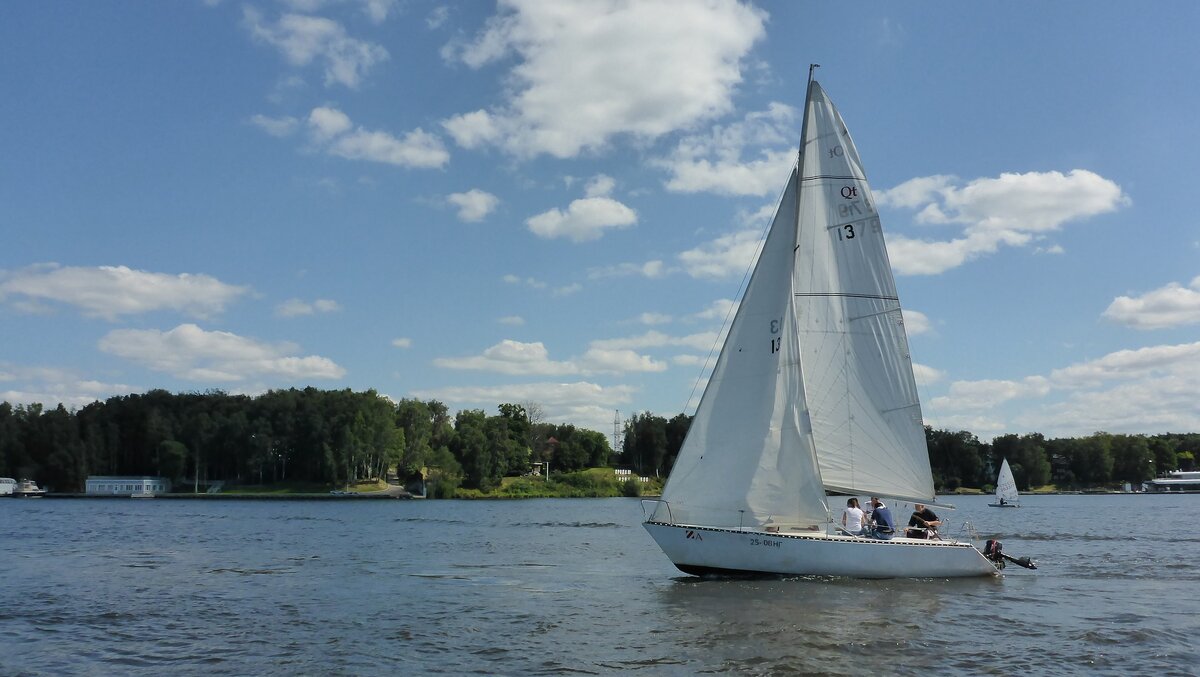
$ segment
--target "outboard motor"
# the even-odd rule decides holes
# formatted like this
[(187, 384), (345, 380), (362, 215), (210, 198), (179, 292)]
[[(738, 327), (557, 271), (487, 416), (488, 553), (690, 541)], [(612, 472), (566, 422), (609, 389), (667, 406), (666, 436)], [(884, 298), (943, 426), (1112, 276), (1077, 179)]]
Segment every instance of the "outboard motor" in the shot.
[(1004, 569), (1005, 565), (1005, 557), (1003, 553), (1003, 547), (1001, 541), (988, 539), (986, 542), (983, 552), (984, 556), (995, 564), (998, 569)]
[(998, 540), (988, 540), (984, 546), (983, 554), (988, 560), (993, 562), (998, 569), (1004, 569), (1007, 562), (1011, 562), (1028, 569), (1037, 569), (1036, 565), (1029, 557), (1015, 558), (1003, 553), (1003, 548), (1002, 543)]

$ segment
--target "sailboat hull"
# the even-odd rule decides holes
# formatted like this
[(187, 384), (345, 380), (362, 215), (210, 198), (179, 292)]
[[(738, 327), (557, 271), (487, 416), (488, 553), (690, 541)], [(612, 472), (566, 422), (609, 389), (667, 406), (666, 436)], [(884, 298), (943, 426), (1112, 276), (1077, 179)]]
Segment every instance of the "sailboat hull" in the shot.
[(1004, 504), (992, 503), (987, 504), (989, 507), (1006, 508), (1018, 508), (1021, 507), (1017, 504), (1008, 503)]
[(644, 526), (671, 561), (683, 572), (695, 575), (814, 575), (873, 579), (969, 577), (998, 575), (998, 570), (972, 544), (899, 538), (887, 541), (816, 533), (792, 534), (667, 524), (645, 521)]

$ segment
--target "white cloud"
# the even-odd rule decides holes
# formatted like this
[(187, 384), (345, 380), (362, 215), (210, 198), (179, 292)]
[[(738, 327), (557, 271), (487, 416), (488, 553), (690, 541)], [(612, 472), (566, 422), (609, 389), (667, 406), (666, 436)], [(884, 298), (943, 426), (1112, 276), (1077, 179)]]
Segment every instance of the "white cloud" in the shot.
[(319, 107), (312, 110), (308, 118), (308, 124), (312, 141), (330, 154), (353, 160), (364, 160), (414, 168), (440, 168), (449, 162), (449, 155), (439, 138), (418, 128), (398, 138), (386, 132), (365, 130), (361, 127), (355, 128), (349, 117), (339, 110), (327, 107)]
[[(725, 126), (717, 126), (707, 135), (693, 136), (683, 139), (669, 157), (655, 161), (656, 165), (668, 170), (672, 174), (666, 185), (668, 190), (680, 192), (711, 192), (728, 195), (764, 195), (777, 194), (796, 160), (796, 150), (791, 147), (798, 144), (799, 129), (795, 129), (795, 110), (783, 104), (772, 103), (767, 111), (748, 114), (743, 121)], [(748, 147), (757, 148), (757, 159), (744, 160), (742, 154)]]
[(41, 404), (46, 408), (54, 408), (60, 403), (69, 409), (78, 409), (98, 400), (139, 391), (136, 387), (121, 383), (107, 383), (87, 378), (74, 370), (57, 368), (21, 366), (0, 362), (0, 383), (6, 388), (0, 391), (0, 400), (14, 404)]
[[(296, 14), (285, 14), (274, 24), (267, 23), (259, 11), (248, 6), (244, 10), (244, 21), (254, 37), (278, 49), (291, 65), (305, 66), (317, 60), (324, 64), (325, 85), (339, 84), (356, 89), (372, 66), (389, 58), (388, 52), (382, 46), (349, 37), (342, 25), (330, 19)], [(386, 0), (377, 0), (374, 5), (390, 5)]]
[(555, 376), (577, 374), (642, 372), (657, 372), (667, 369), (667, 364), (637, 353), (628, 346), (610, 345), (595, 340), (581, 358), (565, 361), (550, 360), (549, 352), (542, 342), (523, 342), (507, 339), (488, 348), (480, 355), (455, 358), (435, 358), (434, 366), (448, 369), (482, 371), (511, 375)]
[(957, 381), (951, 384), (948, 395), (934, 398), (929, 403), (930, 418), (940, 426), (953, 425), (979, 433), (1013, 432), (1013, 426), (1050, 435), (1083, 435), (1098, 431), (1144, 433), (1200, 429), (1200, 398), (1195, 397), (1195, 384), (1200, 378), (1200, 342), (1188, 344), (1163, 345), (1116, 351), (1095, 359), (1052, 370), (1048, 376), (1031, 376), (1018, 380)]
[(499, 12), (471, 44), (450, 43), (442, 54), (476, 69), (514, 53), (518, 60), (509, 77), (512, 87), (505, 106), (487, 112), (488, 127), (499, 131), (490, 134), (460, 137), (451, 127), (461, 128), (462, 116), (446, 120), (447, 127), (459, 142), (496, 142), (515, 155), (532, 156), (544, 153), (563, 158), (605, 145), (613, 135), (626, 134), (649, 139), (731, 111), (734, 88), (742, 79), (742, 60), (764, 33), (765, 11), (729, 0), (714, 0), (703, 4), (655, 0), (632, 2), (551, 3), (534, 0), (503, 0)]
[(659, 260), (652, 260), (641, 264), (631, 263), (624, 263), (589, 269), (588, 274), (588, 279), (599, 279), (613, 277), (642, 276), (650, 279), (662, 277), (666, 272), (663, 261)]
[(672, 316), (667, 314), (650, 312), (644, 312), (637, 317), (636, 321), (642, 324), (649, 325), (667, 324), (673, 321)]
[(953, 177), (936, 176), (913, 179), (892, 189), (875, 193), (879, 204), (919, 210), (916, 219), (919, 223), (963, 226), (962, 237), (946, 240), (924, 240), (893, 234), (888, 237), (888, 247), (893, 265), (900, 274), (937, 274), (996, 251), (1002, 246), (1025, 246), (1070, 222), (1113, 211), (1131, 203), (1117, 184), (1090, 171), (1076, 169), (1065, 174), (1058, 172), (1005, 173), (996, 178), (980, 178), (958, 188)]
[(929, 319), (924, 313), (909, 309), (905, 309), (901, 312), (908, 337), (915, 336), (927, 333), (932, 329)]
[(604, 386), (584, 381), (569, 383), (542, 382), (487, 386), (451, 387), (411, 391), (408, 396), (420, 399), (435, 399), (460, 408), (494, 408), (498, 402), (536, 401), (544, 407), (546, 419), (567, 422), (607, 434), (611, 434), (614, 409), (632, 402), (637, 389), (629, 385)]
[(332, 312), (340, 310), (340, 306), (336, 301), (325, 299), (319, 299), (309, 302), (293, 298), (286, 301), (276, 307), (276, 315), (280, 317), (292, 317)]
[(626, 228), (638, 222), (636, 211), (609, 197), (588, 197), (572, 201), (566, 211), (552, 209), (530, 218), (526, 222), (530, 231), (542, 238), (550, 239), (563, 237), (576, 242), (592, 241), (600, 238), (608, 228)]
[(515, 315), (511, 315), (498, 318), (497, 322), (501, 324), (512, 326), (521, 326), (525, 324), (525, 321), (523, 317)]
[(250, 122), (272, 136), (279, 137), (285, 137), (290, 135), (298, 129), (300, 124), (299, 120), (290, 116), (286, 116), (279, 118), (272, 118), (260, 114), (256, 114), (250, 118)]
[(630, 372), (659, 372), (664, 371), (668, 368), (667, 364), (656, 360), (628, 349), (619, 349), (589, 348), (580, 361), (585, 372), (625, 373)]
[(458, 219), (467, 222), (477, 222), (482, 220), (494, 210), (499, 203), (499, 197), (478, 189), (472, 189), (464, 193), (453, 193), (446, 198), (449, 202), (459, 208)]
[(1137, 297), (1118, 296), (1103, 313), (1104, 318), (1137, 329), (1161, 329), (1200, 323), (1200, 275), (1186, 287), (1174, 282)]
[(717, 299), (710, 304), (707, 308), (693, 315), (694, 318), (702, 320), (715, 320), (724, 322), (732, 318), (739, 304), (738, 302), (730, 299)]
[(713, 347), (717, 336), (717, 332), (703, 332), (682, 336), (673, 336), (652, 330), (638, 336), (610, 339), (593, 340), (590, 344), (591, 348), (606, 350), (641, 349), (663, 347), (685, 347), (706, 351)]
[(224, 331), (206, 331), (193, 324), (182, 324), (168, 331), (124, 329), (111, 331), (101, 339), (98, 346), (101, 351), (135, 362), (155, 371), (168, 373), (178, 378), (206, 382), (239, 381), (249, 378), (267, 376), (294, 380), (342, 378), (346, 371), (328, 358), (317, 356), (295, 356), (299, 348), (292, 343), (268, 344)]
[(1059, 387), (1093, 387), (1107, 381), (1137, 379), (1160, 375), (1175, 374), (1182, 368), (1200, 375), (1200, 342), (1188, 344), (1163, 345), (1116, 351), (1099, 358), (1052, 371), (1051, 378)]
[(0, 271), (0, 302), (16, 296), (36, 308), (41, 301), (54, 301), (79, 307), (85, 315), (115, 320), (120, 316), (163, 310), (171, 310), (202, 318), (222, 312), (227, 304), (250, 291), (248, 287), (229, 285), (207, 275), (186, 273), (174, 275), (136, 270), (124, 266), (62, 267), (57, 264), (42, 264), (11, 272)]
[(442, 27), (449, 18), (449, 10), (447, 6), (442, 5), (436, 7), (428, 13), (425, 20), (428, 29), (433, 30)]
[(1045, 396), (1049, 391), (1050, 385), (1046, 378), (1034, 376), (1019, 381), (1002, 380), (957, 381), (950, 384), (949, 396), (933, 398), (930, 403), (934, 409), (955, 411), (968, 410), (989, 409), (1017, 398), (1028, 398)]
[(585, 197), (591, 198), (596, 197), (604, 197), (610, 195), (615, 186), (615, 181), (612, 177), (602, 174), (598, 174), (588, 181), (585, 187)]
[(411, 338), (403, 337), (392, 339), (391, 344), (392, 346), (403, 349), (407, 349), (412, 346), (412, 342)]
[(912, 366), (914, 374), (914, 378), (917, 385), (924, 387), (937, 383), (945, 376), (944, 372), (932, 367), (914, 362), (913, 361)]
[(762, 241), (760, 230), (745, 230), (721, 236), (696, 248), (679, 253), (678, 258), (688, 274), (696, 278), (719, 278), (744, 275), (755, 260)]
[(525, 343), (506, 339), (484, 351), (482, 355), (457, 358), (436, 358), (433, 362), (435, 366), (458, 370), (474, 370), (513, 375), (530, 375), (547, 376), (576, 374), (581, 371), (574, 363), (549, 360), (549, 352), (541, 342)]
[(500, 138), (501, 132), (490, 114), (481, 110), (459, 115), (445, 120), (440, 123), (460, 147), (467, 149), (474, 149), (486, 144), (493, 142)]

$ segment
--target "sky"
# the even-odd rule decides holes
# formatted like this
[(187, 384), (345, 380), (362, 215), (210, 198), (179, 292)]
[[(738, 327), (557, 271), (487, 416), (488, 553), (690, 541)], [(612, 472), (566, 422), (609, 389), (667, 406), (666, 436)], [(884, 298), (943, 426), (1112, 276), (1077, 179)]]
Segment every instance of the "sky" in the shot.
[(0, 400), (79, 408), (94, 400), (155, 389), (259, 394), (277, 388), (373, 389), (392, 398), (438, 399), (456, 411), (535, 401), (547, 420), (613, 433), (615, 417), (691, 414), (794, 160), (809, 63), (844, 117), (878, 202), (905, 316), (926, 423), (982, 437), (1038, 431), (1049, 436), (1200, 431), (1200, 224), (1189, 201), (1200, 174), (1198, 4), (1191, 2), (838, 3), (641, 0), (446, 2), (409, 0), (182, 0), (178, 2), (0, 2)]

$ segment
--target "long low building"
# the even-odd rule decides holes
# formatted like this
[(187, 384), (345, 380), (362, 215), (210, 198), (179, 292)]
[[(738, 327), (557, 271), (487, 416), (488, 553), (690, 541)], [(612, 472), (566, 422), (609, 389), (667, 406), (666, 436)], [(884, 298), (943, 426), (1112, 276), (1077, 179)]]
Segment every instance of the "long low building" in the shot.
[(131, 496), (135, 494), (158, 493), (168, 493), (171, 489), (171, 481), (162, 477), (138, 476), (89, 476), (86, 480), (85, 493), (89, 495), (123, 496)]

